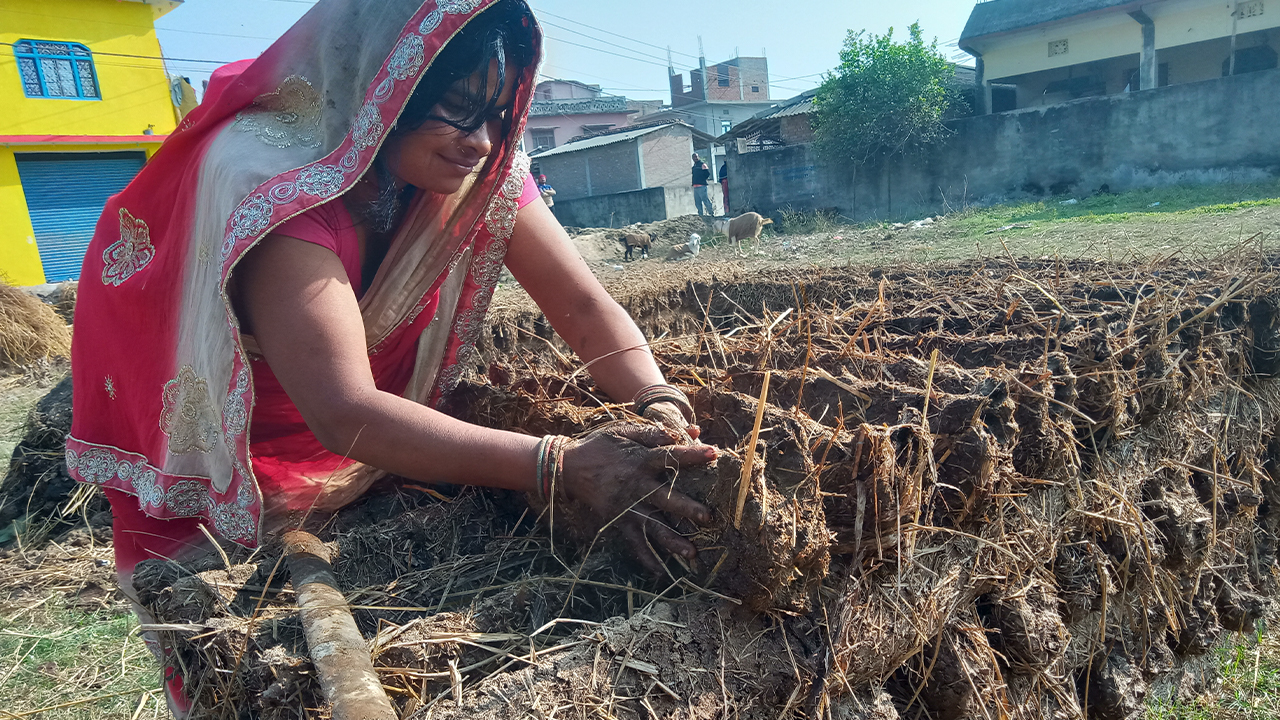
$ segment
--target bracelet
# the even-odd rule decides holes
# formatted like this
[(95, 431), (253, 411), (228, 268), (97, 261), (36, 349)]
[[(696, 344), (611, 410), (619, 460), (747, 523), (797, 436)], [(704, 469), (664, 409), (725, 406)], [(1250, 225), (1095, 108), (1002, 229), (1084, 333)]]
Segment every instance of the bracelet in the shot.
[(679, 407), (686, 420), (692, 422), (694, 418), (694, 411), (691, 403), (687, 396), (679, 389), (669, 384), (657, 384), (645, 388), (638, 392), (633, 400), (634, 412), (642, 416), (652, 406), (659, 403), (668, 402), (674, 404)]
[(572, 439), (562, 436), (548, 435), (541, 440), (537, 447), (536, 486), (536, 493), (539, 500), (548, 504), (556, 494), (556, 487), (563, 472), (565, 451)]

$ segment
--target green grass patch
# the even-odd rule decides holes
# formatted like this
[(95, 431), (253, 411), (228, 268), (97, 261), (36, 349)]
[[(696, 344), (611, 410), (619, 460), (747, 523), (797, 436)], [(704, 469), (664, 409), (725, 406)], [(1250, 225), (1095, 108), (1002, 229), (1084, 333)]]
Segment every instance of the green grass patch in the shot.
[(1120, 223), (1138, 220), (1156, 220), (1174, 215), (1197, 214), (1222, 214), (1250, 208), (1280, 205), (1280, 181), (1263, 183), (1198, 186), (1181, 186), (1136, 190), (1122, 193), (1101, 195), (1078, 199), (1072, 204), (1063, 204), (1072, 198), (1053, 198), (970, 210), (955, 216), (955, 225), (967, 235), (977, 235), (1011, 225), (1065, 222)]
[(1167, 698), (1154, 698), (1148, 703), (1145, 720), (1269, 720), (1280, 717), (1280, 641), (1273, 635), (1259, 634), (1255, 636), (1233, 636), (1215, 650), (1215, 666), (1221, 677), (1221, 687), (1190, 702), (1181, 702)]
[(1207, 186), (1179, 186), (1094, 196), (1063, 206), (1061, 198), (1006, 204), (954, 213), (922, 227), (885, 223), (835, 224), (836, 218), (788, 212), (766, 245), (776, 256), (789, 254), (802, 264), (929, 264), (971, 260), (980, 257), (1085, 258), (1122, 262), (1178, 257), (1194, 262), (1213, 262), (1227, 256), (1238, 259), (1275, 251), (1280, 237), (1270, 231), (1280, 219), (1280, 181), (1263, 183)]
[(28, 610), (38, 599), (16, 610), (6, 608), (0, 620), (0, 708), (18, 717), (37, 717), (43, 720), (131, 720), (137, 712), (139, 720), (169, 716), (163, 695), (159, 690), (159, 670), (154, 658), (137, 633), (137, 620), (124, 608), (111, 608), (86, 613), (69, 607), (61, 596), (55, 596)]

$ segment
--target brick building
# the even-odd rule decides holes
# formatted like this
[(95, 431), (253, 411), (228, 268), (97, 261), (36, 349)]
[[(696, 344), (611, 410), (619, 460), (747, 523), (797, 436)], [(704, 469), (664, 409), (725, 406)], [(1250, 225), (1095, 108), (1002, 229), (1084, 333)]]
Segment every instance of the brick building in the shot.
[(713, 136), (719, 136), (771, 106), (769, 83), (768, 62), (765, 57), (739, 57), (723, 62), (702, 68), (692, 70), (689, 75), (689, 85), (684, 84), (684, 74), (670, 72), (671, 112), (679, 114), (682, 120)]

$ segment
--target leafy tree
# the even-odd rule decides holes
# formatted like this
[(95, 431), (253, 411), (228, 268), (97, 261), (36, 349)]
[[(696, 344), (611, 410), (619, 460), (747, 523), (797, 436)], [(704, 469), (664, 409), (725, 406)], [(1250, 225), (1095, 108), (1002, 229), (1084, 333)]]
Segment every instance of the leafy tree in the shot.
[(863, 166), (918, 152), (944, 139), (947, 134), (943, 121), (965, 109), (965, 100), (954, 87), (955, 67), (938, 52), (936, 39), (927, 45), (917, 22), (909, 27), (909, 40), (895, 43), (892, 28), (884, 36), (850, 31), (841, 53), (841, 63), (824, 81), (816, 97), (816, 144), (820, 155), (829, 161)]

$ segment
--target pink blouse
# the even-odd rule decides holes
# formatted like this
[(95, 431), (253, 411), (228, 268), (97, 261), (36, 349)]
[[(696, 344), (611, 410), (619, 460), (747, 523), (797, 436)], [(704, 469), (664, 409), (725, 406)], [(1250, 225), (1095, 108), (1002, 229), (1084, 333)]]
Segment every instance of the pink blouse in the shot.
[[(344, 202), (336, 200), (317, 207), (282, 224), (274, 233), (301, 240), (329, 249), (339, 257), (357, 297), (362, 297), (364, 290), (358, 237), (355, 230), (355, 224)], [(542, 196), (532, 176), (528, 174), (518, 205), (522, 208)]]
[[(251, 460), (264, 497), (282, 497), (289, 494), (281, 479), (291, 477), (291, 468), (306, 464), (322, 477), (350, 464), (348, 459), (320, 450), (312, 432), (263, 357), (252, 358), (255, 398), (251, 422)], [(358, 238), (351, 215), (343, 202), (335, 200), (313, 209), (281, 225), (275, 233), (315, 244), (330, 250), (339, 257), (358, 298), (364, 291)], [(377, 389), (396, 395), (401, 394), (411, 378), (413, 367), (411, 361), (397, 371), (376, 378)], [(420, 332), (428, 326), (438, 307), (438, 292), (430, 299), (417, 320)], [(531, 176), (527, 176), (519, 204), (521, 208), (540, 198), (540, 193)]]

